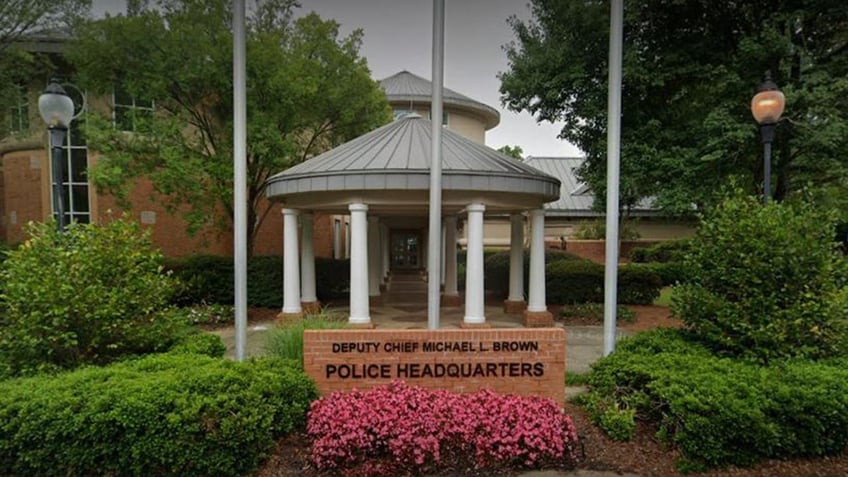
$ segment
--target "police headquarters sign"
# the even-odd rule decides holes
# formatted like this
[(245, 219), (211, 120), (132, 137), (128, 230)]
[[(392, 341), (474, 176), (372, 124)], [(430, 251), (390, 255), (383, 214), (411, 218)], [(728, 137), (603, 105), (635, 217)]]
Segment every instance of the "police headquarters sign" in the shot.
[(460, 392), (469, 392), (487, 388), (504, 393), (545, 396), (564, 403), (565, 343), (565, 330), (554, 328), (532, 328), (528, 329), (362, 330), (307, 330), (304, 334), (304, 363), (306, 372), (315, 380), (322, 394), (340, 390), (363, 389), (397, 380), (424, 387), (451, 389)]

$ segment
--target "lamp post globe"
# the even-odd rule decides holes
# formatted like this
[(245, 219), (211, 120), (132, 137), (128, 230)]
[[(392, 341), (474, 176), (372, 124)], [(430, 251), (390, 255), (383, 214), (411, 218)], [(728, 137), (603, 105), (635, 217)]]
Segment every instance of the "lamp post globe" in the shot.
[(38, 102), (39, 113), (48, 127), (51, 154), (54, 207), (57, 219), (57, 227), (60, 232), (65, 228), (65, 218), (63, 180), (64, 174), (63, 148), (69, 127), (74, 116), (74, 103), (59, 83), (53, 78), (40, 96)]
[(785, 109), (785, 97), (772, 80), (770, 71), (767, 71), (763, 83), (759, 86), (757, 94), (752, 98), (751, 105), (752, 114), (759, 125), (764, 149), (764, 175), (763, 198), (764, 204), (767, 204), (771, 196), (771, 147), (774, 137), (775, 127)]

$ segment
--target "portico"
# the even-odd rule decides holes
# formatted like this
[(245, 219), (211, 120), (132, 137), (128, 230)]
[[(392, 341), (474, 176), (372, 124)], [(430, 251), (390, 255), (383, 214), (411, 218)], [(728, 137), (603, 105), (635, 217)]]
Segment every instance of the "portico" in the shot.
[[(426, 271), (426, 249), (431, 123), (417, 114), (411, 114), (278, 174), (268, 180), (267, 197), (284, 203), (284, 313), (302, 313), (307, 305), (314, 306), (314, 264), (304, 263), (315, 260), (307, 241), (312, 241), (311, 216), (316, 213), (350, 215), (350, 325), (362, 326), (371, 325), (370, 308), (382, 299), (381, 286), (389, 274), (400, 269)], [(508, 215), (512, 220), (509, 311), (519, 312), (525, 309), (523, 277), (524, 227), (530, 226), (530, 284), (525, 321), (530, 326), (547, 325), (544, 283), (544, 203), (558, 199), (560, 186), (558, 180), (518, 161), (444, 129), (442, 151), (442, 207), (444, 288), (442, 306), (464, 306), (463, 327), (486, 326), (483, 250), (483, 220), (486, 215)], [(467, 255), (464, 302), (458, 291), (456, 251), (460, 226), (467, 231)]]

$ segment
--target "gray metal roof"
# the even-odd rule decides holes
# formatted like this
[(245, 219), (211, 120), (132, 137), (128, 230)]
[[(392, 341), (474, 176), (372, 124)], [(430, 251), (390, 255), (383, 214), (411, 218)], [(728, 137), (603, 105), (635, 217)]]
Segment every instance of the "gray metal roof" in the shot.
[[(545, 204), (547, 215), (555, 216), (596, 217), (606, 215), (602, 212), (593, 210), (594, 195), (589, 186), (578, 178), (576, 171), (586, 159), (578, 157), (529, 157), (523, 162), (545, 173), (558, 178), (561, 182), (560, 198), (556, 201)], [(642, 200), (629, 212), (633, 215), (654, 215), (658, 212), (651, 205), (652, 200), (648, 198)]]
[[(389, 102), (397, 105), (407, 103), (430, 105), (432, 96), (432, 82), (405, 70), (379, 81), (384, 90)], [(487, 130), (497, 126), (500, 120), (499, 112), (492, 107), (443, 86), (443, 104), (447, 107), (452, 107), (473, 113), (483, 118)]]
[[(322, 192), (381, 191), (425, 191), (429, 189), (431, 145), (431, 122), (416, 114), (411, 114), (268, 178), (267, 197), (282, 200), (295, 195)], [(442, 183), (444, 192), (473, 192), (481, 195), (496, 193), (499, 200), (507, 200), (511, 194), (534, 197), (540, 203), (558, 199), (560, 187), (559, 180), (510, 157), (443, 128)]]

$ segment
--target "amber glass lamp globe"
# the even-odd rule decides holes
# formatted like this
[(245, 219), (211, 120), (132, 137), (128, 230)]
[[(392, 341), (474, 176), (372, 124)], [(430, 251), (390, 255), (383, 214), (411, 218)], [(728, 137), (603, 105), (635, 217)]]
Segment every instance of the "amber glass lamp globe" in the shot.
[(762, 125), (767, 124), (776, 124), (780, 118), (784, 110), (785, 104), (785, 98), (783, 93), (775, 88), (761, 91), (754, 96), (751, 103), (752, 114), (757, 122)]

